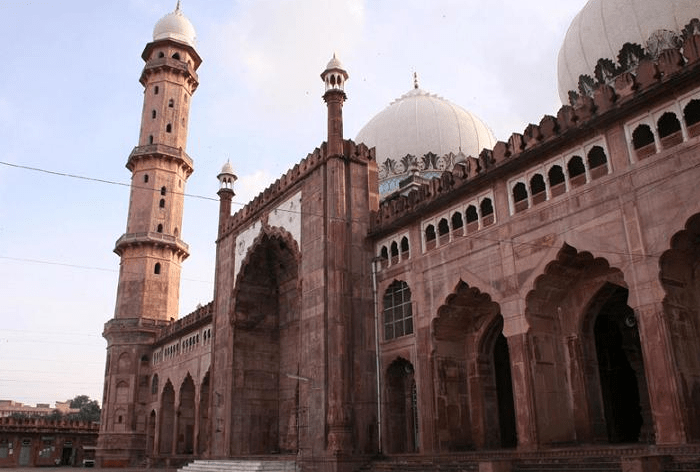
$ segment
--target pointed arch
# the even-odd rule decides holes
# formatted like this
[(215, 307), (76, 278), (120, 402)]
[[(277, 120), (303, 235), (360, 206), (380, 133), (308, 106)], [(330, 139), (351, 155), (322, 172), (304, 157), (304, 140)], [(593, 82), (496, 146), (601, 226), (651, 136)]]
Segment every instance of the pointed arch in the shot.
[(384, 395), (386, 407), (385, 411), (387, 438), (386, 444), (387, 452), (392, 453), (403, 453), (418, 452), (420, 441), (418, 419), (419, 416), (414, 364), (403, 358), (399, 357), (390, 364), (385, 373)]
[(179, 405), (177, 411), (177, 445), (176, 449), (178, 454), (194, 454), (195, 416), (195, 387), (194, 382), (189, 372), (188, 372), (179, 389)]
[(200, 387), (199, 404), (199, 414), (198, 418), (199, 428), (197, 439), (197, 454), (201, 455), (206, 453), (209, 447), (210, 415), (209, 409), (210, 401), (210, 373), (208, 370), (203, 379)]
[(696, 213), (685, 222), (684, 228), (673, 235), (670, 241), (670, 247), (661, 256), (659, 262), (659, 278), (665, 294), (662, 304), (671, 339), (674, 365), (679, 381), (683, 415), (685, 416), (685, 434), (689, 441), (700, 441), (700, 363), (696, 360), (700, 359), (700, 213)]
[(171, 454), (173, 452), (173, 435), (175, 424), (175, 391), (169, 378), (164, 386), (161, 396), (160, 407), (161, 415), (160, 413), (159, 443), (158, 450), (160, 454)]

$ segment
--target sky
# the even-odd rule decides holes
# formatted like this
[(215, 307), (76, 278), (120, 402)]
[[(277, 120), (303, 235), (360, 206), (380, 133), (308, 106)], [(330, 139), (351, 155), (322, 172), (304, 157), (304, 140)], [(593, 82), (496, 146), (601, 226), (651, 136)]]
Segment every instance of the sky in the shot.
[[(422, 89), (439, 95), (479, 116), (501, 141), (560, 108), (556, 84), (556, 58), (568, 26), (586, 0), (492, 0), (486, 3), (466, 0), (183, 0), (181, 8), (197, 30), (197, 50), (204, 61), (198, 71), (200, 84), (191, 102), (188, 149), (196, 170), (187, 183), (182, 238), (190, 247), (190, 256), (182, 265), (180, 317), (212, 300), (218, 208), (216, 175), (228, 159), (239, 178), (235, 185), (234, 212), (321, 144), (326, 134), (326, 111), (320, 74), (335, 51), (350, 75), (343, 113), (345, 137), (353, 139), (363, 125), (395, 99), (411, 89), (415, 71)], [(175, 9), (176, 0), (65, 0), (58, 2), (0, 0), (0, 225), (0, 397), (28, 404), (53, 403), (85, 394), (101, 402), (106, 342), (101, 335), (104, 323), (113, 317), (120, 258), (113, 253), (114, 243), (126, 229), (130, 174), (124, 165), (138, 138), (144, 89), (138, 81), (143, 65), (141, 54), (158, 19)]]

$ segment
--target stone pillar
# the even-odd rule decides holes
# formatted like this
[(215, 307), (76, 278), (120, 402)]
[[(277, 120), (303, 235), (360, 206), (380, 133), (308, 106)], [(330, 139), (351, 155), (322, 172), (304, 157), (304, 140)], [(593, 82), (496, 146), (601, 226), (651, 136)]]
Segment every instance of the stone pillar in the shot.
[(529, 341), (527, 333), (513, 334), (507, 338), (511, 362), (513, 389), (515, 403), (516, 421), (518, 440), (518, 450), (530, 450), (537, 449), (538, 443), (537, 421), (535, 408), (534, 389), (533, 383)]

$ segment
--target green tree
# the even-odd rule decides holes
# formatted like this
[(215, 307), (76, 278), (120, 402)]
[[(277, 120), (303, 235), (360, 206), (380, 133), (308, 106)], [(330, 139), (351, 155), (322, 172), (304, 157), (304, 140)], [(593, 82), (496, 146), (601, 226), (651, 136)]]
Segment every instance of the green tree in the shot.
[(79, 413), (73, 413), (68, 416), (69, 419), (75, 420), (95, 422), (99, 422), (101, 411), (99, 404), (96, 400), (91, 400), (89, 396), (85, 395), (79, 395), (70, 401), (70, 407), (79, 409)]

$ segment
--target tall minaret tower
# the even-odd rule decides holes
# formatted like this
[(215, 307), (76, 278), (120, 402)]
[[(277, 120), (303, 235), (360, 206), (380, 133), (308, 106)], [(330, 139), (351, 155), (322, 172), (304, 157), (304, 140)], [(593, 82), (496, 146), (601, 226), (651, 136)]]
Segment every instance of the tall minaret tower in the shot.
[(102, 414), (97, 454), (99, 465), (124, 466), (140, 465), (150, 452), (146, 430), (153, 427), (147, 406), (153, 400), (148, 384), (151, 366), (151, 347), (159, 328), (178, 318), (181, 262), (188, 256), (188, 246), (181, 239), (185, 182), (193, 171), (193, 160), (185, 153), (191, 97), (198, 85), (197, 69), (202, 62), (195, 48), (195, 32), (193, 26), (183, 14), (178, 0), (175, 10), (159, 20), (154, 29), (152, 42), (147, 44), (142, 54), (145, 64), (140, 80), (145, 89), (139, 141), (129, 156), (126, 166), (132, 173), (130, 200), (126, 231), (117, 241), (114, 251), (121, 257), (119, 279), (114, 318), (106, 323), (103, 335), (108, 341)]

